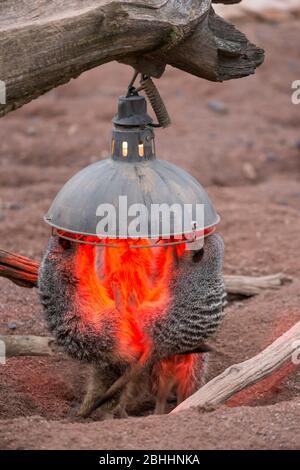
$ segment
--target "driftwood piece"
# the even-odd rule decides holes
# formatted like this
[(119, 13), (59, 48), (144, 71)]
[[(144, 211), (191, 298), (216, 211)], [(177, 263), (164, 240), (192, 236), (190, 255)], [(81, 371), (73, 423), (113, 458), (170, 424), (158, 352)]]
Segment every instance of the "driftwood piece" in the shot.
[(57, 345), (53, 337), (43, 337), (31, 335), (22, 336), (18, 335), (0, 335), (0, 342), (5, 344), (5, 357), (28, 356), (51, 356), (62, 351)]
[[(24, 2), (0, 2), (0, 84), (5, 85), (6, 91), (6, 104), (0, 104), (0, 117), (19, 107), (55, 87), (67, 82), (87, 70), (102, 64), (115, 60), (132, 65), (142, 72), (158, 77), (163, 73), (166, 64), (170, 64), (197, 76), (216, 81), (242, 77), (253, 73), (263, 60), (263, 51), (250, 43), (244, 35), (216, 15), (211, 7), (211, 0), (87, 0), (83, 2), (79, 0), (28, 0)], [(237, 3), (233, 0), (228, 1), (222, 3)]]
[(261, 293), (266, 290), (275, 290), (280, 288), (284, 284), (291, 281), (291, 278), (282, 273), (277, 273), (277, 274), (265, 276), (256, 277), (250, 276), (228, 275), (224, 275), (225, 286), (226, 292), (231, 295), (250, 297)]
[(283, 364), (292, 359), (293, 355), (300, 357), (300, 321), (259, 354), (242, 363), (233, 365), (228, 368), (221, 374), (213, 379), (205, 385), (198, 391), (184, 401), (171, 412), (174, 413), (194, 407), (214, 406), (223, 403), (235, 394), (245, 388), (267, 377), (282, 366)]
[[(37, 287), (39, 264), (39, 262), (30, 259), (4, 250), (0, 250), (0, 276), (7, 278), (19, 286), (31, 288), (33, 287)], [(229, 295), (250, 297), (269, 289), (277, 289), (290, 280), (290, 278), (284, 274), (280, 273), (272, 275), (259, 277), (225, 275), (224, 278), (226, 291)]]

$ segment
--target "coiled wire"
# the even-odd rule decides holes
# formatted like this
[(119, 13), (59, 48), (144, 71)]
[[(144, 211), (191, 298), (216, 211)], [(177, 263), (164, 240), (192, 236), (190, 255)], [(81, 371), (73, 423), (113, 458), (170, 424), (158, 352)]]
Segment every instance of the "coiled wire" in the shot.
[(153, 124), (154, 127), (161, 127), (166, 128), (172, 123), (165, 105), (159, 93), (159, 92), (151, 78), (148, 76), (143, 75), (140, 83), (142, 88), (145, 92), (151, 104), (153, 110), (156, 116), (158, 121), (158, 126), (157, 124)]

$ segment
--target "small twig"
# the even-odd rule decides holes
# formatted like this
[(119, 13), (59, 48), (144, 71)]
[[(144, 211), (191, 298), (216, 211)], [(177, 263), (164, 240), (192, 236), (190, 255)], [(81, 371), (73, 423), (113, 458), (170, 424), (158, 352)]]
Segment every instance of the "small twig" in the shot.
[(171, 412), (173, 413), (195, 407), (213, 406), (223, 403), (235, 394), (245, 388), (269, 376), (286, 362), (292, 359), (293, 354), (300, 356), (300, 321), (259, 354), (242, 363), (233, 365), (226, 369), (223, 373), (216, 377), (206, 384), (198, 391), (184, 401)]

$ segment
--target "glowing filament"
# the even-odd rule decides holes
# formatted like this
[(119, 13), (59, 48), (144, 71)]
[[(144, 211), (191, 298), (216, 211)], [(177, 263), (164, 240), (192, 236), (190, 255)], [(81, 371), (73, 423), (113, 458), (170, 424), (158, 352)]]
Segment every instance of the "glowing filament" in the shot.
[(144, 146), (143, 144), (139, 144), (138, 147), (138, 152), (140, 157), (143, 157), (144, 155)]
[(128, 155), (128, 143), (129, 142), (126, 141), (122, 142), (122, 151), (123, 157), (127, 157)]

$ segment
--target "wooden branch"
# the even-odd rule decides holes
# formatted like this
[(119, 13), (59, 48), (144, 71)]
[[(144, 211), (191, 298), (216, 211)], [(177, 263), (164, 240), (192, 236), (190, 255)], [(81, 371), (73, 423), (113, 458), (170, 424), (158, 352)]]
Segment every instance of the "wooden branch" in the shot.
[(12, 335), (0, 335), (0, 342), (5, 344), (5, 357), (28, 356), (51, 356), (62, 351), (57, 345), (54, 338), (50, 337), (42, 337), (30, 335), (26, 336)]
[(17, 254), (8, 252), (4, 250), (0, 250), (0, 276), (5, 277), (9, 279), (16, 284), (22, 287), (27, 287), (31, 288), (37, 286), (38, 271), (39, 267), (39, 263), (26, 257), (21, 256)]
[(174, 49), (168, 52), (168, 61), (166, 56), (167, 63), (197, 76), (213, 81), (222, 81), (232, 79), (240, 78), (254, 73), (256, 68), (263, 62), (264, 56), (263, 50), (258, 48), (249, 42), (243, 33), (239, 31), (232, 25), (228, 23), (217, 15), (211, 10), (209, 14), (201, 24), (197, 28), (194, 33)]
[(228, 294), (233, 295), (238, 295), (242, 296), (249, 297), (259, 294), (266, 290), (278, 289), (286, 283), (291, 281), (291, 278), (282, 273), (272, 275), (257, 277), (246, 276), (228, 275), (224, 275), (225, 288)]
[(263, 351), (254, 357), (242, 363), (231, 366), (220, 375), (211, 380), (198, 391), (184, 401), (171, 412), (174, 413), (194, 407), (214, 406), (223, 403), (235, 394), (245, 388), (267, 377), (282, 366), (283, 364), (292, 359), (293, 353), (299, 356), (300, 340), (300, 321)]
[(164, 49), (147, 54), (141, 57), (134, 56), (123, 57), (122, 62), (129, 64), (139, 70), (144, 70), (151, 75), (154, 74), (152, 68), (153, 64), (168, 64), (199, 77), (214, 81), (222, 81), (232, 79), (240, 78), (254, 73), (256, 68), (263, 62), (264, 56), (263, 50), (250, 43), (245, 36), (232, 25), (228, 23), (214, 13), (212, 8), (209, 13), (198, 25), (194, 32), (188, 37), (173, 48)]
[(174, 0), (89, 0), (83, 2), (79, 0), (51, 0), (47, 2), (40, 0), (28, 0), (24, 2), (0, 2), (0, 79), (6, 88), (6, 104), (0, 104), (0, 117), (19, 107), (53, 88), (66, 82), (87, 70), (110, 61), (116, 60), (133, 65), (142, 72), (158, 77), (163, 73), (166, 64), (170, 64), (195, 75), (217, 81), (240, 77), (253, 72), (263, 59), (263, 51), (249, 43), (243, 34), (215, 15), (211, 7), (211, 0), (191, 0), (178, 2)]

